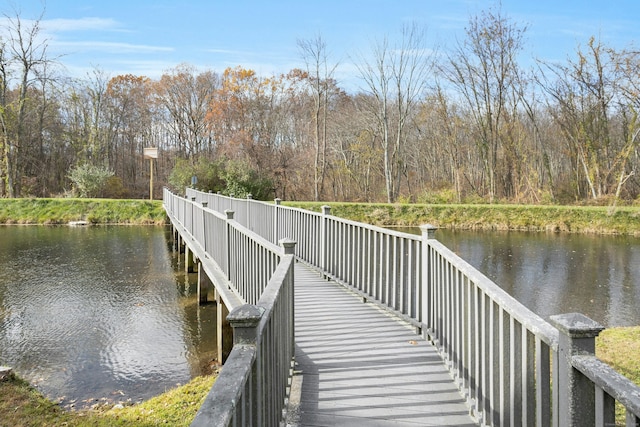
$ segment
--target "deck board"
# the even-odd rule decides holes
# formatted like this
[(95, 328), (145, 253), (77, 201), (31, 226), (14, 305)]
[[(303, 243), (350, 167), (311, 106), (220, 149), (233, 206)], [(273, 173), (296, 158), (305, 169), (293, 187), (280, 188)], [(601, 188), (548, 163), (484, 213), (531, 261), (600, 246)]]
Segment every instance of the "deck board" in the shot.
[(338, 284), (321, 278), (319, 274), (298, 263), (295, 272), (296, 363), (302, 378), (296, 424), (302, 426), (469, 426), (476, 425), (468, 413), (468, 408), (434, 347), (416, 334), (410, 326), (372, 304), (363, 303), (361, 299)]

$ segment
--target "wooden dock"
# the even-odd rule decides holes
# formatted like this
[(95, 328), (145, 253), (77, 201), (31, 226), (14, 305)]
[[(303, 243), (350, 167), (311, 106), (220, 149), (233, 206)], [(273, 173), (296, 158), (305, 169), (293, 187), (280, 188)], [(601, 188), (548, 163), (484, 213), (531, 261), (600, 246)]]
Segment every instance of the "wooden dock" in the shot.
[(362, 299), (336, 283), (321, 278), (319, 274), (298, 263), (295, 270), (295, 312), (296, 366), (302, 379), (299, 385), (299, 401), (290, 414), (289, 425), (308, 426), (471, 426), (477, 425), (468, 414), (468, 408), (434, 347), (415, 333), (413, 329), (389, 313), (369, 303), (363, 303)]

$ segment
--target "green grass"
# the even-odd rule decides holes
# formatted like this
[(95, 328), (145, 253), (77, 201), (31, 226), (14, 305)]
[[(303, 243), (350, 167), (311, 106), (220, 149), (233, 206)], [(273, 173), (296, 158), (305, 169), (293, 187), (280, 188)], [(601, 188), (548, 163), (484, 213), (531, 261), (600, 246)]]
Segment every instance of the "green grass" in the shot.
[(47, 225), (66, 224), (72, 221), (86, 221), (96, 224), (110, 224), (163, 225), (166, 221), (166, 215), (160, 201), (111, 199), (51, 198), (27, 198), (25, 199), (0, 199), (0, 224), (43, 224)]
[[(606, 329), (596, 338), (596, 355), (602, 360), (610, 365), (617, 371), (639, 386), (640, 386), (640, 326), (633, 327), (621, 327)], [(616, 406), (616, 425), (625, 425), (625, 415), (623, 406), (618, 403)]]
[[(380, 226), (416, 226), (427, 223), (444, 228), (595, 233), (640, 235), (640, 207), (630, 206), (612, 208), (595, 206), (574, 206), (471, 204), (395, 204), (286, 202), (286, 206), (294, 206), (318, 212), (324, 204), (331, 206), (333, 215)], [(60, 198), (56, 199), (38, 198), (22, 199), (0, 199), (0, 224), (65, 224), (71, 221), (83, 220), (98, 224), (165, 224), (166, 218), (161, 201), (105, 199)]]
[(112, 405), (98, 406), (94, 409), (74, 411), (65, 411), (58, 405), (48, 400), (26, 382), (14, 376), (7, 381), (0, 382), (0, 427), (55, 426), (92, 426), (101, 427), (122, 426), (141, 427), (162, 425), (177, 426), (189, 426), (215, 380), (215, 375), (196, 377), (189, 383), (139, 404), (117, 408)]
[(330, 206), (332, 215), (380, 226), (418, 226), (426, 223), (443, 228), (564, 232), (640, 235), (640, 207), (634, 206), (618, 207), (614, 209), (598, 206), (505, 205), (493, 204), (381, 204), (347, 203), (287, 202), (283, 204), (319, 212), (322, 205)]
[(621, 327), (606, 329), (599, 335), (596, 341), (597, 345), (596, 353), (600, 359), (613, 366), (619, 372), (624, 375), (636, 384), (640, 385), (640, 326), (634, 327)]

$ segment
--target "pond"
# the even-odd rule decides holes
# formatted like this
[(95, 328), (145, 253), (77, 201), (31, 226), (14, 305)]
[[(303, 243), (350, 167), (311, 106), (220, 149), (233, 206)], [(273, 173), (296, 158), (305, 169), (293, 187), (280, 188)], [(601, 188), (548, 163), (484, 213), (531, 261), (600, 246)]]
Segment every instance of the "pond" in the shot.
[(216, 356), (215, 305), (198, 305), (195, 285), (197, 277), (185, 274), (178, 266), (178, 257), (172, 253), (167, 229), (160, 227), (73, 227), (12, 226), (0, 228), (0, 364), (12, 366), (18, 374), (40, 389), (44, 394), (65, 406), (86, 407), (101, 401), (139, 401), (161, 393), (206, 371)]

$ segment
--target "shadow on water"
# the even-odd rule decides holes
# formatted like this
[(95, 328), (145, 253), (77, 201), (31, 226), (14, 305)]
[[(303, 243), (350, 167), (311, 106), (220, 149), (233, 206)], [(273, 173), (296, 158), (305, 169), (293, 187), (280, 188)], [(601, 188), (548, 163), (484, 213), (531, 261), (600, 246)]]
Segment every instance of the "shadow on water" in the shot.
[[(458, 255), (488, 277), (532, 311), (545, 318), (551, 315), (572, 312), (580, 312), (608, 327), (640, 325), (640, 312), (637, 308), (640, 301), (640, 238), (628, 236), (609, 236), (582, 234), (451, 230), (439, 229), (436, 233), (436, 238)], [(395, 229), (394, 230), (420, 234), (419, 228)]]
[(99, 401), (140, 401), (161, 393), (208, 371), (216, 357), (216, 305), (198, 305), (196, 291), (197, 275), (184, 273), (167, 240), (166, 230), (159, 227), (1, 227), (0, 232), (0, 364), (13, 366), (17, 373), (38, 387), (45, 395), (66, 405), (88, 406)]

